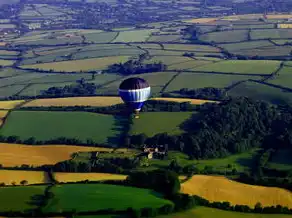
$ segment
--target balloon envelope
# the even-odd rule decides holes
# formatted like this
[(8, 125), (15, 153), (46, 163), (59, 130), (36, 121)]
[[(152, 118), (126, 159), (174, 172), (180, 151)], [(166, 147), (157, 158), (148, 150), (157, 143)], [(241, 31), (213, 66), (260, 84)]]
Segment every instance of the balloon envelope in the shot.
[(145, 101), (147, 101), (150, 96), (151, 90), (150, 86), (149, 85), (144, 79), (136, 77), (132, 77), (134, 78), (129, 78), (123, 81), (120, 85), (119, 90), (119, 94), (123, 101), (135, 111), (140, 111), (143, 106)]

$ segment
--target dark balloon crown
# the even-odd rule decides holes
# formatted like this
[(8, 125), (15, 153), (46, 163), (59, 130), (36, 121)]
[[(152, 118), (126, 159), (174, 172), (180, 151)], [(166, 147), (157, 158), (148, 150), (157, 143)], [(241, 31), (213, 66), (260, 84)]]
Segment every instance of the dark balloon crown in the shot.
[(120, 85), (119, 89), (126, 90), (141, 89), (150, 87), (149, 86), (149, 85), (144, 79), (136, 77), (131, 77), (133, 78), (129, 78), (123, 81)]

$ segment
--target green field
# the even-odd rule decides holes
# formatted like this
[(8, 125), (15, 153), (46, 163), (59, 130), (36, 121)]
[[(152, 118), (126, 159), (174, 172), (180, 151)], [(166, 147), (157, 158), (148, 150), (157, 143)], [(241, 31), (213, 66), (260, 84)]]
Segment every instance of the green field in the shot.
[(199, 207), (188, 211), (162, 216), (157, 217), (160, 218), (215, 218), (213, 217), (220, 218), (287, 218), (291, 217), (291, 215), (269, 214), (261, 214), (243, 213), (227, 211), (211, 208), (203, 207)]
[[(254, 160), (254, 156), (256, 155), (257, 151), (258, 150), (253, 150), (251, 151), (235, 155), (231, 155), (225, 158), (212, 159), (206, 160), (189, 160), (189, 156), (183, 153), (172, 151), (170, 151), (168, 155), (168, 159), (163, 161), (159, 160), (154, 160), (156, 159), (149, 160), (150, 166), (151, 167), (148, 169), (161, 168), (167, 167), (170, 164), (173, 159), (177, 160), (180, 166), (184, 166), (192, 164), (194, 164), (197, 169), (202, 170), (207, 166), (210, 167), (210, 166), (217, 172), (225, 173), (226, 172), (231, 172), (234, 168), (239, 172), (244, 172), (250, 170), (253, 164)], [(228, 165), (232, 165), (229, 168)], [(145, 169), (144, 167), (143, 170)]]
[(14, 62), (15, 61), (9, 60), (4, 60), (0, 59), (0, 66), (9, 66), (13, 64)]
[(166, 204), (172, 204), (170, 201), (163, 199), (157, 194), (150, 190), (145, 189), (141, 189), (130, 187), (120, 186), (101, 184), (83, 184), (79, 185), (61, 185), (55, 186), (50, 190), (56, 195), (48, 204), (44, 209), (45, 212), (68, 211), (76, 210), (77, 212), (86, 211), (92, 211), (105, 209), (110, 208), (117, 210), (125, 210), (129, 207), (137, 208), (152, 207), (158, 208)]
[(228, 91), (229, 95), (234, 97), (243, 96), (249, 97), (254, 99), (258, 99), (278, 104), (286, 103), (291, 105), (292, 103), (292, 93), (284, 91), (284, 90), (270, 86), (254, 82), (244, 82), (235, 87)]
[(191, 117), (192, 113), (193, 112), (144, 112), (139, 115), (139, 119), (134, 119), (133, 127), (132, 128), (130, 132), (130, 134), (134, 135), (143, 133), (150, 137), (158, 133), (162, 133), (166, 132), (169, 134), (173, 134), (173, 135), (182, 133), (183, 131), (180, 127), (184, 121), (185, 121)]
[(168, 92), (177, 91), (183, 88), (194, 89), (207, 87), (224, 88), (234, 84), (235, 83), (240, 81), (244, 81), (250, 79), (257, 79), (261, 77), (250, 76), (234, 75), (224, 75), (208, 73), (186, 73), (184, 72), (180, 74), (167, 86), (165, 92)]
[(244, 50), (260, 48), (274, 45), (267, 40), (263, 40), (261, 41), (250, 41), (237, 43), (219, 44), (219, 46), (226, 49), (231, 52), (240, 50)]
[(237, 31), (232, 31), (214, 32), (202, 35), (200, 38), (200, 39), (204, 41), (220, 43), (227, 42), (236, 42), (243, 41), (247, 40), (248, 31), (246, 30), (235, 30)]
[(283, 87), (291, 88), (292, 84), (292, 67), (283, 67), (278, 73), (278, 75), (273, 78), (266, 81), (272, 84), (279, 85)]
[(14, 111), (8, 116), (6, 124), (0, 129), (0, 135), (9, 136), (15, 135), (20, 137), (20, 139), (24, 140), (30, 137), (34, 137), (38, 140), (48, 140), (60, 137), (75, 138), (84, 141), (91, 139), (97, 143), (112, 144), (116, 145), (120, 134), (123, 129), (122, 121), (122, 117), (115, 117), (110, 115), (106, 115), (83, 112), (54, 112), (22, 111)]
[(262, 30), (252, 30), (251, 34), (251, 38), (254, 40), (263, 39), (280, 39), (291, 38), (292, 32), (292, 30), (290, 29), (264, 29)]
[(152, 30), (147, 29), (145, 30), (132, 30), (120, 32), (118, 36), (113, 42), (143, 42), (147, 40), (150, 36), (150, 34), (154, 31)]
[(240, 60), (231, 60), (227, 61), (222, 61), (212, 64), (207, 65), (200, 67), (195, 68), (196, 71), (213, 72), (233, 73), (250, 74), (270, 74), (274, 72), (279, 66), (280, 65), (280, 61), (253, 60), (246, 61)]
[(274, 154), (273, 154), (272, 158), (268, 163), (268, 167), (280, 170), (290, 170), (292, 169), (292, 165), (291, 154), (292, 154), (291, 150), (279, 150)]
[(30, 209), (35, 209), (33, 208), (37, 207), (32, 204), (32, 196), (37, 195), (43, 194), (44, 192), (45, 186), (32, 186), (28, 187), (1, 187), (0, 190), (0, 210), (1, 212), (8, 211), (22, 211)]

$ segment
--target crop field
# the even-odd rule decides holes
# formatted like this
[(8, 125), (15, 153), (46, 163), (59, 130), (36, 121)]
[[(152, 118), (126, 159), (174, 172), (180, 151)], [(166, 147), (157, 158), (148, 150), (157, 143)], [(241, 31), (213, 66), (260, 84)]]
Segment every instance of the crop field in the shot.
[(221, 43), (226, 42), (226, 43), (231, 42), (236, 42), (243, 41), (247, 40), (248, 33), (247, 30), (235, 30), (233, 31), (214, 32), (206, 34), (203, 34), (200, 38), (201, 40), (211, 42)]
[(72, 154), (78, 152), (101, 151), (106, 151), (110, 152), (112, 149), (100, 147), (71, 146), (65, 145), (48, 145), (43, 146), (37, 145), (39, 146), (30, 145), (14, 144), (0, 143), (1, 152), (0, 153), (0, 164), (5, 167), (9, 167), (20, 166), (24, 164), (31, 166), (38, 166), (50, 164), (55, 164), (62, 161), (70, 159)]
[(118, 104), (123, 103), (123, 102), (120, 97), (105, 97), (99, 96), (97, 97), (83, 97), (63, 98), (42, 99), (40, 99), (34, 100), (22, 106), (25, 107), (41, 107), (60, 106), (88, 106), (103, 107), (110, 106)]
[(274, 46), (269, 46), (265, 47), (257, 48), (249, 50), (250, 49), (244, 49), (237, 51), (232, 52), (239, 55), (249, 56), (251, 57), (254, 56), (271, 57), (278, 56), (282, 56), (283, 58), (290, 55), (290, 54), (292, 47), (290, 46), (278, 46), (272, 45)]
[(197, 195), (207, 199), (212, 202), (215, 201), (227, 201), (234, 205), (238, 204), (241, 205), (247, 205), (253, 208), (257, 202), (261, 202), (262, 206), (274, 206), (279, 205), (286, 206), (291, 209), (292, 205), (292, 193), (284, 189), (278, 188), (258, 186), (244, 184), (233, 181), (221, 176), (217, 176), (195, 175), (189, 180), (182, 184), (181, 192), (193, 195)]
[(86, 42), (103, 43), (107, 43), (111, 42), (117, 37), (118, 33), (119, 32), (104, 32), (100, 33), (96, 32), (98, 33), (89, 33), (84, 35), (86, 40)]
[(10, 101), (0, 101), (0, 109), (3, 109), (8, 110), (12, 109), (25, 102), (25, 100), (14, 100)]
[(65, 137), (68, 138), (77, 138), (83, 141), (90, 139), (101, 144), (116, 144), (123, 127), (121, 123), (122, 118), (109, 115), (98, 114), (83, 112), (52, 112), (30, 111), (12, 111), (6, 120), (6, 124), (0, 129), (0, 134), (6, 136), (16, 135), (25, 140), (33, 136), (34, 136), (36, 140), (49, 140), (53, 138)]
[(0, 56), (3, 56), (1, 55), (6, 56), (14, 56), (19, 54), (19, 52), (7, 50), (0, 50)]
[(178, 102), (182, 103), (185, 102), (190, 102), (190, 103), (195, 105), (199, 105), (207, 103), (219, 103), (218, 101), (206, 100), (198, 99), (194, 99), (178, 98), (152, 98), (151, 100), (163, 101)]
[(6, 117), (6, 116), (8, 112), (7, 110), (0, 110), (0, 120)]
[(258, 48), (262, 48), (270, 46), (274, 45), (273, 44), (267, 40), (262, 40), (260, 41), (251, 41), (245, 42), (233, 43), (223, 44), (219, 44), (219, 46), (226, 49), (231, 52), (243, 50), (254, 49)]
[(45, 187), (46, 186), (31, 186), (27, 187), (1, 187), (0, 190), (0, 202), (1, 202), (0, 206), (0, 210), (1, 212), (8, 211), (22, 211), (30, 209), (35, 209), (33, 208), (37, 207), (31, 204), (30, 205), (31, 199), (34, 195), (39, 195), (44, 193)]
[[(14, 184), (19, 185), (22, 180), (26, 180), (28, 183), (29, 184), (39, 184), (48, 182), (45, 177), (45, 173), (41, 171), (33, 171), (15, 170), (0, 170), (0, 183), (4, 183), (7, 185), (12, 185), (12, 183), (16, 183)], [(1, 194), (1, 190), (0, 192)]]
[(163, 45), (165, 50), (176, 50), (181, 51), (198, 52), (220, 52), (219, 49), (216, 48), (211, 46), (200, 45), (184, 44), (165, 44)]
[[(185, 121), (191, 117), (193, 113), (191, 112), (147, 112), (139, 114), (139, 119), (135, 119), (134, 122), (132, 129), (130, 130), (130, 134), (134, 135), (143, 133), (150, 137), (158, 133), (162, 133), (167, 132), (168, 134), (172, 134), (174, 135), (179, 134), (183, 132), (183, 129), (179, 127)], [(151, 125), (151, 123), (154, 123), (155, 121), (155, 125)]]
[(44, 209), (45, 212), (53, 212), (58, 211), (61, 209), (64, 211), (69, 211), (76, 210), (77, 212), (86, 211), (93, 211), (105, 209), (109, 208), (109, 204), (114, 210), (121, 210), (126, 209), (129, 207), (138, 208), (142, 208), (146, 206), (158, 208), (166, 204), (172, 204), (170, 201), (157, 197), (157, 194), (153, 193), (153, 191), (145, 189), (140, 189), (131, 187), (110, 185), (102, 184), (89, 184), (73, 185), (69, 185), (62, 185), (54, 186), (51, 190), (55, 196), (52, 200), (49, 201), (47, 206)]
[(186, 20), (183, 22), (192, 23), (207, 23), (211, 22), (216, 21), (216, 18), (200, 18), (196, 19)]
[(64, 61), (56, 62), (39, 64), (27, 65), (20, 66), (24, 69), (40, 69), (49, 71), (50, 70), (58, 71), (63, 72), (71, 72), (93, 70), (101, 70), (106, 68), (110, 65), (115, 63), (119, 63), (126, 62), (129, 58), (129, 56), (113, 56), (111, 57), (83, 59), (85, 60)]
[(181, 37), (180, 35), (153, 35), (146, 41), (149, 42), (178, 42)]
[(226, 211), (212, 208), (204, 207), (195, 207), (197, 208), (186, 211), (172, 214), (169, 215), (159, 216), (157, 217), (159, 218), (192, 218), (196, 217), (201, 218), (215, 218), (213, 217), (220, 218), (288, 218), (292, 217), (290, 215), (276, 214), (261, 214), (245, 213)]
[(276, 39), (291, 38), (292, 32), (292, 30), (290, 29), (265, 29), (263, 30), (252, 30), (251, 33), (251, 38), (255, 40), (260, 39)]
[(118, 36), (113, 42), (143, 42), (147, 40), (150, 36), (153, 31), (154, 30), (145, 29), (147, 30), (132, 30), (120, 32)]
[(114, 180), (125, 180), (127, 176), (127, 175), (116, 174), (98, 173), (61, 173), (59, 172), (54, 174), (55, 175), (55, 179), (59, 182), (65, 182), (63, 183), (71, 182), (75, 182), (87, 180), (92, 181)]
[(281, 62), (280, 61), (252, 60), (247, 61), (235, 60), (231, 60), (227, 61), (221, 61), (216, 63), (210, 64), (200, 67), (195, 68), (196, 71), (211, 72), (215, 72), (232, 73), (237, 74), (235, 73), (246, 74), (270, 74), (277, 70)]
[(14, 62), (15, 61), (9, 60), (4, 60), (0, 59), (0, 66), (9, 66), (13, 64)]
[(186, 72), (179, 74), (167, 87), (165, 91), (166, 92), (170, 92), (177, 91), (183, 88), (193, 89), (198, 88), (210, 87), (223, 88), (228, 87), (240, 81), (251, 79), (256, 79), (260, 77), (251, 76), (233, 75), (232, 75), (210, 74), (212, 73), (184, 73)]

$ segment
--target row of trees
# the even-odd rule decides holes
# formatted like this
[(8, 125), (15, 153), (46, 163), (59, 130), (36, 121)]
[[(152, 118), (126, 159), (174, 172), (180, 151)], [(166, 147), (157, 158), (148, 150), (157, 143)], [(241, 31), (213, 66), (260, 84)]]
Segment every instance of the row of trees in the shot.
[(162, 62), (154, 63), (144, 64), (139, 60), (129, 60), (128, 62), (110, 65), (106, 71), (108, 73), (112, 73), (124, 75), (130, 75), (146, 73), (159, 72), (164, 71), (167, 69), (167, 65), (163, 64)]

